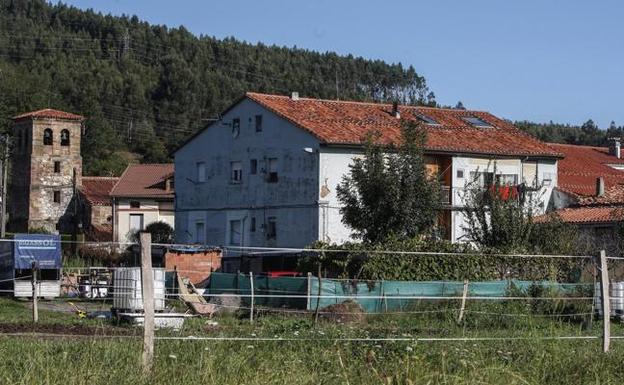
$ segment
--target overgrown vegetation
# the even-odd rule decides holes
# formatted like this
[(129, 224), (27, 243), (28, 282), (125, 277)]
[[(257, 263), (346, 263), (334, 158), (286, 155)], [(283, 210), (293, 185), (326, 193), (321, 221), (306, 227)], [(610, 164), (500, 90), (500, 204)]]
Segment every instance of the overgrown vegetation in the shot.
[(556, 214), (542, 216), (544, 188), (532, 188), (523, 184), (505, 183), (500, 176), (495, 163), (481, 172), (476, 172), (474, 178), (464, 188), (462, 198), (465, 204), (463, 212), (466, 222), (463, 228), (464, 241), (472, 242), (480, 250), (486, 252), (511, 253), (541, 253), (578, 254), (576, 239), (578, 235), (574, 226), (563, 223)]
[[(143, 378), (140, 370), (141, 338), (108, 339), (4, 337), (0, 339), (0, 354), (12, 358), (0, 361), (0, 377), (4, 383), (37, 384), (44, 383), (74, 385), (88, 383), (93, 385), (128, 384), (175, 384), (317, 384), (505, 384), (617, 384), (624, 375), (622, 346), (614, 339), (610, 354), (601, 354), (601, 340), (538, 340), (540, 336), (598, 336), (602, 325), (598, 320), (591, 326), (564, 318), (555, 321), (551, 318), (498, 316), (484, 313), (518, 313), (527, 309), (518, 304), (494, 303), (486, 307), (470, 302), (464, 323), (457, 325), (456, 303), (437, 304), (438, 313), (367, 317), (366, 321), (355, 326), (322, 321), (315, 327), (311, 316), (261, 315), (252, 325), (247, 318), (219, 317), (215, 326), (202, 319), (190, 319), (180, 332), (157, 331), (158, 335), (229, 336), (260, 338), (282, 338), (282, 341), (203, 341), (198, 339), (183, 341), (156, 340), (154, 374)], [(405, 338), (462, 336), (519, 337), (529, 338), (522, 340), (449, 342), (380, 341), (334, 342), (333, 338), (373, 338), (391, 336)], [(40, 320), (50, 328), (52, 323), (74, 327), (99, 325), (99, 332), (111, 332), (102, 320), (79, 320), (75, 315), (41, 310)], [(0, 327), (6, 329), (9, 322), (26, 322), (31, 312), (23, 303), (1, 299)], [(622, 325), (612, 323), (612, 334), (621, 335)], [(127, 330), (140, 336), (140, 331)]]
[[(497, 256), (493, 250), (482, 251), (466, 243), (456, 243), (428, 238), (389, 238), (383, 242), (375, 243), (314, 244), (313, 249), (344, 250), (339, 252), (328, 251), (306, 253), (300, 260), (298, 270), (302, 272), (317, 272), (319, 264), (325, 276), (342, 278), (427, 281), (431, 280), (452, 281), (460, 281), (466, 279), (474, 281), (509, 279), (532, 280), (555, 280), (561, 282), (577, 282), (591, 265), (588, 259), (558, 258), (535, 258), (529, 263), (523, 258)], [(439, 253), (458, 253), (458, 255), (439, 255)], [(406, 252), (418, 252), (418, 255), (406, 255)]]
[(424, 156), (424, 147), (426, 140), (426, 132), (413, 122), (405, 121), (402, 127), (401, 141), (395, 146), (378, 143), (379, 133), (370, 133), (366, 141), (363, 158), (354, 158), (349, 167), (349, 173), (345, 175), (337, 188), (337, 195), (341, 205), (340, 211), (344, 223), (354, 230), (354, 235), (366, 242), (376, 243), (393, 236), (411, 238), (429, 233), (435, 223), (440, 205), (439, 193), (440, 187), (435, 177), (427, 174)]

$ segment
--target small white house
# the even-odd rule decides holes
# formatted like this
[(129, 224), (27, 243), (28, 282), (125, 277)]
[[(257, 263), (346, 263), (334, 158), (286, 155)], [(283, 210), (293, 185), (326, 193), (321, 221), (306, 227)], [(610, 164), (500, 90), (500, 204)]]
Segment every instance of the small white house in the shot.
[[(497, 179), (511, 186), (521, 185), (536, 192), (545, 211), (553, 188), (557, 183), (557, 162), (562, 156), (550, 147), (516, 128), (510, 123), (486, 112), (357, 102), (301, 98), (296, 94), (285, 96), (248, 93), (223, 113), (221, 118), (192, 137), (175, 152), (176, 216), (176, 242), (206, 243), (214, 245), (284, 247), (304, 247), (316, 241), (341, 242), (351, 239), (351, 229), (342, 223), (336, 188), (354, 158), (362, 154), (362, 141), (369, 132), (376, 130), (381, 134), (381, 141), (391, 143), (399, 141), (402, 120), (416, 120), (425, 127), (428, 135), (426, 147), (427, 167), (443, 181), (444, 205), (439, 221), (445, 237), (454, 241), (462, 241), (464, 223), (463, 192), (466, 183), (478, 177), (485, 185)], [(496, 175), (486, 167), (496, 161)]]
[(129, 165), (113, 188), (110, 193), (113, 203), (113, 241), (120, 242), (130, 241), (132, 234), (143, 229), (152, 222), (162, 221), (174, 226), (174, 205), (173, 164), (136, 164)]

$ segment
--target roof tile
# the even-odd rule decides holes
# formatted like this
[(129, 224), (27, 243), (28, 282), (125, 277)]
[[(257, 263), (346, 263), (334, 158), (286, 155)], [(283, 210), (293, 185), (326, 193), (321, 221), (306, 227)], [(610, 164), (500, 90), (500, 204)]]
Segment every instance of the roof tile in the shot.
[(606, 190), (624, 184), (624, 171), (617, 170), (608, 165), (620, 165), (624, 166), (624, 159), (618, 158), (609, 154), (608, 148), (604, 147), (583, 146), (564, 144), (548, 143), (552, 148), (566, 156), (558, 162), (558, 188), (565, 191), (581, 197), (595, 195), (596, 191), (596, 181), (598, 177), (603, 177), (605, 181), (605, 186)]
[(82, 177), (82, 186), (80, 187), (80, 191), (84, 198), (92, 205), (111, 205), (110, 192), (119, 179), (118, 177)]
[(31, 118), (47, 118), (69, 120), (76, 120), (80, 121), (85, 120), (83, 116), (63, 111), (52, 109), (42, 109), (40, 110), (34, 111), (21, 114), (14, 117), (13, 116), (13, 120), (17, 121), (26, 119)]
[[(388, 104), (342, 101), (302, 98), (294, 100), (286, 96), (251, 93), (246, 93), (247, 97), (311, 133), (324, 143), (333, 144), (361, 144), (368, 133), (375, 130), (381, 133), (381, 141), (388, 144), (397, 143), (400, 139), (401, 121), (406, 119), (416, 121), (418, 113), (438, 121), (437, 125), (425, 124), (427, 135), (427, 150), (432, 151), (493, 155), (562, 157), (563, 156), (552, 148), (518, 129), (507, 121), (498, 118), (488, 112), (409, 106), (399, 106), (400, 120), (392, 115), (392, 105)], [(475, 127), (461, 118), (476, 117), (490, 124), (493, 127)]]
[[(624, 206), (603, 206), (595, 207), (589, 206), (587, 207), (578, 207), (561, 209), (556, 211), (556, 212), (563, 222), (578, 224), (611, 223), (624, 220)], [(537, 222), (543, 221), (541, 219), (547, 216), (537, 217)]]
[(117, 197), (149, 197), (174, 198), (174, 192), (172, 189), (167, 191), (165, 187), (165, 181), (173, 175), (174, 169), (174, 164), (134, 164), (128, 166), (109, 195)]

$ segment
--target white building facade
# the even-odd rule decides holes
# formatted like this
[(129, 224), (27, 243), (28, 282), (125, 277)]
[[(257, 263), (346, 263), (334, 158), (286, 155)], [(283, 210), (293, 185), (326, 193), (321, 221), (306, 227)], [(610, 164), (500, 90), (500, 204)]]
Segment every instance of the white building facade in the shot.
[[(463, 205), (463, 189), (475, 172), (486, 172), (495, 162), (497, 178), (514, 185), (526, 183), (539, 195), (540, 205), (545, 209), (553, 187), (557, 185), (557, 162), (559, 155), (547, 146), (519, 131), (509, 124), (486, 113), (366, 103), (342, 102), (248, 93), (222, 114), (222, 118), (194, 136), (175, 152), (175, 225), (177, 242), (246, 247), (305, 247), (319, 240), (334, 243), (351, 240), (352, 231), (342, 221), (336, 187), (347, 173), (354, 157), (362, 154), (361, 141), (369, 130), (382, 130), (381, 141), (391, 141), (399, 138), (401, 119), (427, 119), (427, 150), (428, 164), (439, 176), (448, 194), (441, 220), (447, 228), (446, 238), (461, 242), (465, 224), (461, 209)], [(492, 124), (485, 127), (468, 127), (466, 122), (453, 124), (457, 114), (467, 117), (480, 116)], [(478, 137), (444, 144), (449, 130)]]
[(119, 242), (132, 242), (136, 232), (143, 230), (150, 224), (156, 222), (164, 222), (174, 227), (175, 223), (173, 176), (173, 164), (136, 164), (129, 165), (110, 192), (112, 203), (112, 222), (113, 240)]

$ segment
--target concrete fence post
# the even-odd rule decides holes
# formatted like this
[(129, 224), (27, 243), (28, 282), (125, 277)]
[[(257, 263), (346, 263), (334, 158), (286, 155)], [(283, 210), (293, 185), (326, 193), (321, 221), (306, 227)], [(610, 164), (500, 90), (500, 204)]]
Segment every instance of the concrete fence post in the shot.
[(155, 314), (154, 305), (154, 288), (151, 251), (151, 234), (147, 232), (140, 232), (141, 261), (141, 277), (144, 314), (144, 327), (143, 350), (142, 356), (143, 374), (150, 374), (153, 365), (154, 349), (154, 320)]
[(601, 250), (599, 255), (600, 273), (599, 277), (600, 281), (600, 291), (603, 314), (603, 352), (608, 352), (610, 345), (610, 316), (611, 318), (609, 291), (609, 283), (607, 259), (605, 250)]

